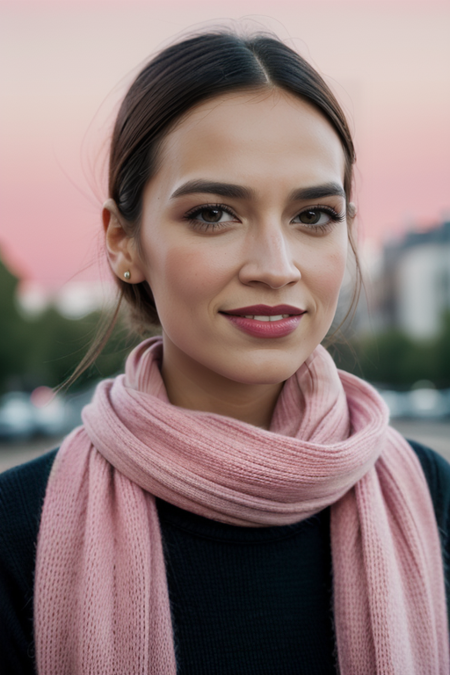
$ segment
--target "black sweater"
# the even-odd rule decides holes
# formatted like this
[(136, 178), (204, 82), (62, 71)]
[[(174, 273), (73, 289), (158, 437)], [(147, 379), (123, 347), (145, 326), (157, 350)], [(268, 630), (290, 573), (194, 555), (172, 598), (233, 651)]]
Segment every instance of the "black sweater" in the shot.
[[(332, 674), (337, 672), (333, 626), (331, 558), (328, 509), (305, 521), (289, 526), (262, 528), (247, 528), (222, 524), (187, 512), (161, 500), (157, 500), (163, 538), (179, 675), (253, 675)], [(35, 673), (33, 639), (33, 580), (36, 543), (42, 505), (49, 473), (56, 450), (36, 460), (0, 474), (0, 672), (10, 675), (30, 675)], [(449, 608), (450, 568), (446, 561), (450, 559), (450, 465), (436, 453), (411, 441), (423, 468), (431, 493), (441, 538), (447, 586), (447, 604)]]

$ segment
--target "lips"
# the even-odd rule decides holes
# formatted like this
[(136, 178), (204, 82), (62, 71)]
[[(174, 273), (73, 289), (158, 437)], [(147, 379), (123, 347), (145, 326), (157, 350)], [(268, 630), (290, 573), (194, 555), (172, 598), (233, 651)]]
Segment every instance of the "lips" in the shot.
[(265, 338), (278, 338), (287, 336), (295, 330), (299, 324), (305, 310), (288, 305), (278, 305), (273, 307), (264, 305), (254, 305), (221, 312), (235, 327), (248, 334), (254, 337)]
[(260, 304), (222, 311), (221, 313), (234, 316), (239, 316), (266, 317), (281, 316), (285, 315), (290, 316), (297, 316), (303, 314), (305, 310), (292, 306), (284, 304), (283, 305), (271, 306)]

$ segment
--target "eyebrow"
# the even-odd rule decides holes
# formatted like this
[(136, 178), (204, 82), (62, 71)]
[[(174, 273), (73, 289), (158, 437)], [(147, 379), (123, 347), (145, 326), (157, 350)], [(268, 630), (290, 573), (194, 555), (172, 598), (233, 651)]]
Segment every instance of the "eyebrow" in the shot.
[(190, 194), (201, 193), (206, 193), (219, 195), (224, 197), (240, 199), (249, 199), (254, 197), (254, 191), (249, 188), (233, 184), (200, 180), (193, 180), (187, 182), (175, 190), (171, 197), (174, 198)]
[[(203, 193), (213, 194), (228, 198), (243, 199), (251, 199), (255, 197), (255, 192), (250, 188), (234, 184), (208, 181), (198, 179), (189, 181), (182, 185), (173, 192), (171, 199), (190, 194)], [(292, 191), (289, 197), (289, 201), (294, 201), (318, 199), (331, 196), (339, 196), (345, 198), (346, 194), (342, 186), (337, 183), (330, 182), (325, 184), (296, 189)]]
[(346, 194), (342, 186), (337, 183), (331, 182), (321, 185), (302, 188), (293, 191), (290, 195), (290, 201), (320, 199), (325, 197), (334, 196), (338, 196), (346, 198)]

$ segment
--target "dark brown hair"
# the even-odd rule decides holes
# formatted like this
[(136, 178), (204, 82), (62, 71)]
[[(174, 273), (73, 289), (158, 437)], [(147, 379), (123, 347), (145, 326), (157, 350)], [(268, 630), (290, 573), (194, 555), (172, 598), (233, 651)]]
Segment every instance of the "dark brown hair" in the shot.
[[(355, 155), (353, 143), (345, 115), (331, 90), (315, 69), (297, 53), (274, 36), (260, 33), (245, 37), (226, 30), (220, 30), (192, 36), (168, 47), (155, 56), (140, 72), (129, 89), (120, 107), (112, 135), (109, 165), (109, 196), (115, 201), (127, 234), (136, 238), (138, 245), (143, 193), (145, 186), (157, 170), (160, 144), (173, 125), (196, 104), (229, 92), (278, 88), (297, 96), (316, 108), (332, 125), (340, 138), (345, 157), (344, 186), (349, 217), (352, 218), (350, 203)], [(146, 281), (131, 285), (114, 276), (120, 292), (119, 306), (123, 297), (130, 307), (135, 327), (144, 335), (145, 329), (160, 324), (151, 289)], [(108, 340), (118, 315), (117, 307), (113, 319), (99, 334), (85, 357), (70, 380), (72, 381), (94, 361)], [(349, 240), (357, 261), (358, 280), (354, 301), (359, 294), (360, 278), (356, 247), (349, 227)]]

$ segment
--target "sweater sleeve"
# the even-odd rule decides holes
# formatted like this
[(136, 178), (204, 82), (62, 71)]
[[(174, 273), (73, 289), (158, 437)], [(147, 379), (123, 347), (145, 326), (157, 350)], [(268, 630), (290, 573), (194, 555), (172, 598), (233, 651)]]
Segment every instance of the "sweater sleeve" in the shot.
[(42, 507), (49, 474), (56, 452), (52, 451), (37, 459), (0, 474), (0, 660), (2, 672), (12, 675), (35, 675), (33, 636), (33, 587), (36, 544)]

